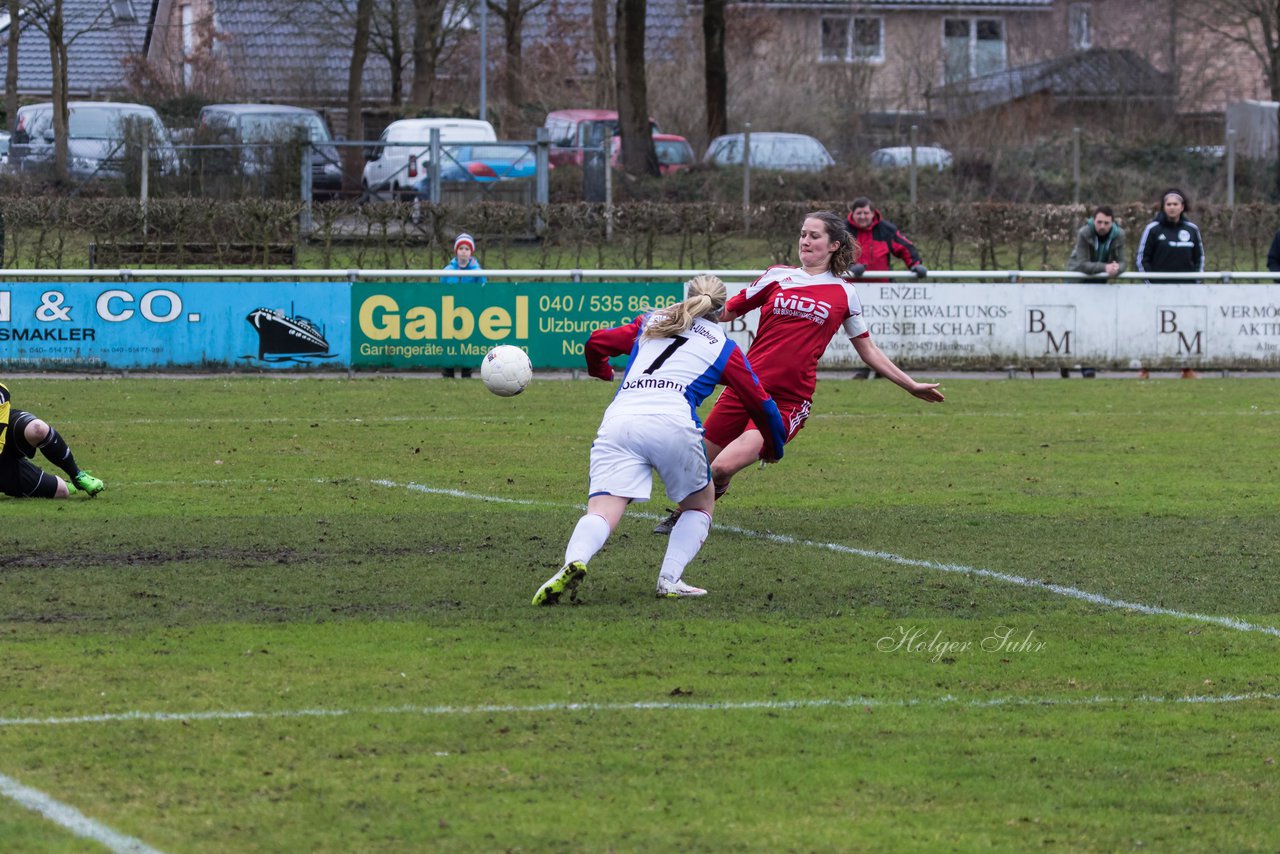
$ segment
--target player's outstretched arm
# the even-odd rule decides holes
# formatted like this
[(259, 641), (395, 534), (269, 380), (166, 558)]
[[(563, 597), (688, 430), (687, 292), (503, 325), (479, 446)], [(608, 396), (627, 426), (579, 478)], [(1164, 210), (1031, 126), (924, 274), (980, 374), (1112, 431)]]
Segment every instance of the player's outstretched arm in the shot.
[(922, 383), (915, 380), (899, 368), (893, 362), (874, 342), (869, 335), (864, 335), (850, 339), (857, 353), (864, 363), (879, 375), (890, 380), (914, 396), (927, 402), (941, 402), (945, 399), (935, 383)]
[(621, 326), (593, 331), (584, 345), (584, 353), (588, 374), (593, 377), (605, 380), (612, 380), (614, 375), (613, 369), (609, 362), (610, 358), (630, 352), (641, 331), (643, 314), (630, 323)]

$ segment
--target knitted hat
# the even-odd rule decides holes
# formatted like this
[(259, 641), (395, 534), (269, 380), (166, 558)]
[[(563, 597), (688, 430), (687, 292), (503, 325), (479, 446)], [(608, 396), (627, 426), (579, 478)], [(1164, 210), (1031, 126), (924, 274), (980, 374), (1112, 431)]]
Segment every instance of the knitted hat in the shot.
[(475, 249), (475, 242), (473, 237), (467, 233), (462, 233), (457, 236), (454, 245), (454, 250), (455, 254), (460, 246), (466, 244), (474, 255)]

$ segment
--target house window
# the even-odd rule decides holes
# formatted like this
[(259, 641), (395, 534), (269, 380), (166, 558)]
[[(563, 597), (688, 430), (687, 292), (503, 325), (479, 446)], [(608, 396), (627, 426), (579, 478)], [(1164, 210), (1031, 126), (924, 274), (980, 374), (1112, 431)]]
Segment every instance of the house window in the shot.
[(1089, 50), (1092, 46), (1092, 34), (1091, 30), (1092, 8), (1090, 3), (1073, 3), (1068, 10), (1068, 22), (1070, 47), (1074, 50)]
[(114, 21), (118, 23), (131, 22), (137, 22), (137, 16), (133, 8), (131, 0), (111, 0), (110, 4)]
[[(5, 33), (13, 22), (11, 17), (7, 8), (0, 10), (0, 33)], [(28, 13), (26, 7), (19, 7), (18, 14), (19, 19)]]
[(884, 62), (883, 41), (883, 18), (838, 16), (820, 18), (820, 60), (826, 62)]
[(944, 70), (945, 82), (953, 82), (1004, 70), (1006, 63), (1003, 21), (999, 19), (983, 18), (945, 18), (944, 23)]

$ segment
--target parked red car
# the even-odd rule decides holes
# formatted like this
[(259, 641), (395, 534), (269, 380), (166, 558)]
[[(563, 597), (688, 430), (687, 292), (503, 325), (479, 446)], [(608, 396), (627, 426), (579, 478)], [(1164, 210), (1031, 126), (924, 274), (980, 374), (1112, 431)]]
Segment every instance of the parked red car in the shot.
[[(653, 133), (653, 140), (661, 174), (665, 176), (693, 165), (697, 160), (691, 145), (686, 138), (675, 134)], [(612, 164), (614, 168), (621, 168), (621, 138), (615, 136), (613, 140)]]
[[(549, 158), (552, 165), (583, 165), (583, 147), (600, 147), (606, 131), (617, 137), (618, 131), (618, 113), (613, 110), (591, 109), (565, 109), (549, 112), (543, 124), (548, 129), (551, 145)], [(661, 130), (651, 117), (650, 122), (652, 132), (656, 134)]]

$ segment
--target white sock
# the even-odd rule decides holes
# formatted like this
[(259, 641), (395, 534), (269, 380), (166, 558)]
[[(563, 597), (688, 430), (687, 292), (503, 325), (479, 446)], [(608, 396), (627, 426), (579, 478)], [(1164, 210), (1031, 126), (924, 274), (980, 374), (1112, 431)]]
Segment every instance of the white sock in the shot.
[(704, 511), (696, 510), (683, 512), (672, 530), (660, 572), (660, 579), (670, 584), (679, 581), (686, 567), (697, 555), (710, 530), (712, 517)]
[(565, 565), (578, 560), (589, 564), (592, 559), (604, 545), (611, 532), (609, 524), (603, 516), (588, 513), (579, 519), (567, 546), (565, 554)]

